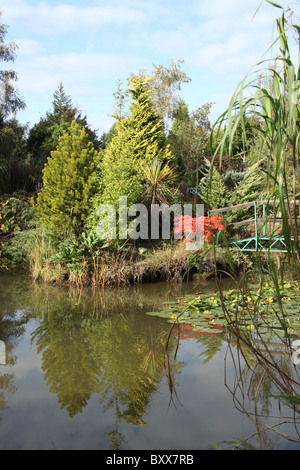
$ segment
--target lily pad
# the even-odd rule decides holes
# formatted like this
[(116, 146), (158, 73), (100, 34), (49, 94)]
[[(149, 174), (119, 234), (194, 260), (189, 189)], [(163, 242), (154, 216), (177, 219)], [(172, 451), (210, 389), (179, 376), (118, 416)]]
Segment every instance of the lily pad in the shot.
[(155, 315), (166, 318), (171, 322), (177, 321), (181, 324), (186, 323), (191, 324), (193, 329), (206, 333), (216, 332), (218, 328), (218, 333), (222, 332), (224, 327), (234, 324), (242, 329), (255, 332), (259, 330), (262, 334), (267, 335), (272, 329), (276, 329), (276, 334), (286, 334), (287, 326), (292, 332), (298, 329), (300, 333), (300, 282), (283, 283), (278, 294), (267, 282), (264, 286), (253, 285), (243, 297), (240, 292), (232, 289), (223, 293), (223, 300), (226, 310), (224, 310), (218, 294), (201, 294), (182, 296), (172, 303), (168, 302), (166, 307), (157, 312), (148, 312), (149, 315)]

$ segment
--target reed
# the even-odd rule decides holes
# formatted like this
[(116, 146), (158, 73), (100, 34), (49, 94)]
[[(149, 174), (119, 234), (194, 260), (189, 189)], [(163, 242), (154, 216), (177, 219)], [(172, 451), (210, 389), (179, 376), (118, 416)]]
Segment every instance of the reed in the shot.
[(51, 272), (49, 259), (55, 254), (56, 250), (56, 245), (54, 239), (47, 232), (44, 228), (40, 227), (33, 231), (33, 235), (31, 238), (29, 250), (30, 252), (30, 270), (34, 279), (44, 278), (42, 279), (49, 277), (45, 274), (50, 271)]
[[(220, 116), (212, 130), (211, 143), (217, 136), (221, 136), (212, 158), (206, 187), (208, 204), (212, 189), (211, 185), (215, 162), (219, 157), (220, 169), (225, 155), (232, 159), (238, 157), (232, 154), (233, 144), (238, 131), (242, 129), (245, 153), (250, 144), (247, 140), (246, 126), (253, 126), (252, 130), (259, 133), (260, 139), (256, 145), (257, 161), (264, 160), (264, 166), (261, 171), (265, 179), (268, 201), (279, 201), (274, 209), (272, 218), (268, 220), (269, 234), (278, 232), (277, 217), (279, 213), (282, 220), (281, 230), (288, 252), (281, 255), (280, 266), (276, 265), (272, 253), (256, 250), (254, 257), (255, 284), (269, 283), (279, 308), (277, 320), (284, 332), (286, 338), (290, 338), (290, 327), (289, 316), (281, 299), (283, 281), (289, 277), (299, 279), (300, 269), (300, 252), (298, 238), (300, 221), (296, 202), (299, 197), (300, 163), (299, 145), (300, 137), (300, 54), (297, 64), (293, 64), (290, 49), (290, 41), (295, 39), (299, 48), (300, 26), (293, 23), (294, 15), (290, 16), (288, 22), (286, 14), (282, 7), (270, 1), (264, 0), (281, 10), (281, 16), (276, 20), (277, 36), (271, 47), (279, 44), (279, 54), (270, 61), (264, 60), (255, 65), (237, 87), (231, 99), (227, 110)], [(261, 339), (267, 351), (267, 345), (261, 334), (256, 321), (263, 306), (264, 299), (260, 296), (254, 296), (252, 291), (253, 279), (253, 267), (246, 269), (242, 275), (234, 269), (236, 253), (231, 249), (225, 231), (221, 232), (223, 246), (222, 255), (226, 262), (227, 270), (219, 266), (218, 257), (220, 252), (215, 240), (210, 249), (211, 256), (214, 260), (214, 267), (212, 271), (215, 275), (220, 302), (230, 332), (244, 344), (252, 346), (255, 335)], [(232, 279), (238, 300), (234, 313), (219, 278), (225, 273)], [(253, 320), (250, 331), (243, 323), (243, 313), (250, 314)], [(238, 192), (242, 190), (243, 180), (232, 195), (229, 205), (229, 211)], [(264, 328), (270, 329), (278, 340), (278, 335), (266, 318)], [(209, 255), (207, 250), (199, 263), (205, 262)], [(264, 67), (258, 80), (257, 71), (260, 67)], [(297, 328), (292, 334), (300, 337), (300, 332)], [(239, 305), (245, 306), (241, 315)], [(274, 358), (270, 352), (270, 361), (275, 362)], [(192, 305), (198, 301), (196, 296), (192, 301)], [(184, 314), (184, 310), (179, 312), (177, 318)], [(227, 214), (223, 222), (227, 225)], [(263, 75), (265, 85), (261, 86)], [(255, 70), (255, 78), (250, 77)]]
[[(209, 174), (211, 178), (215, 159), (219, 156), (221, 165), (223, 156), (227, 155), (231, 158), (237, 157), (231, 153), (236, 132), (241, 128), (245, 149), (250, 146), (247, 141), (246, 124), (259, 122), (259, 126), (253, 124), (253, 131), (259, 132), (260, 137), (257, 157), (257, 161), (264, 160), (264, 166), (261, 171), (265, 179), (265, 185), (268, 191), (268, 200), (279, 200), (274, 209), (272, 218), (268, 221), (269, 233), (278, 233), (278, 225), (275, 218), (279, 213), (282, 220), (281, 230), (287, 249), (286, 255), (282, 257), (281, 272), (275, 265), (272, 256), (269, 252), (266, 270), (266, 259), (262, 264), (261, 259), (267, 255), (258, 250), (256, 254), (258, 272), (263, 264), (264, 268), (258, 275), (268, 277), (278, 295), (280, 280), (285, 276), (284, 269), (289, 265), (291, 275), (299, 277), (300, 271), (300, 251), (298, 238), (299, 230), (299, 218), (297, 200), (299, 196), (299, 174), (300, 155), (299, 151), (300, 129), (299, 114), (300, 90), (300, 54), (297, 63), (293, 63), (291, 51), (291, 41), (295, 40), (299, 48), (300, 27), (294, 23), (294, 16), (290, 12), (285, 12), (281, 6), (265, 0), (281, 10), (281, 16), (276, 21), (277, 37), (270, 47), (278, 46), (278, 54), (270, 60), (263, 60), (256, 64), (239, 84), (230, 101), (228, 108), (218, 119), (211, 135), (222, 132), (222, 137), (213, 156)], [(225, 234), (222, 234), (228, 265), (232, 265), (232, 256)], [(236, 193), (242, 189), (243, 181), (234, 192), (231, 201), (233, 201)], [(259, 81), (257, 73), (260, 69), (260, 76)], [(255, 78), (250, 77), (255, 71)], [(249, 117), (255, 118), (249, 121)]]
[[(259, 126), (253, 125), (253, 130), (260, 132), (260, 146), (258, 150), (258, 159), (265, 159), (265, 165), (263, 171), (268, 189), (269, 199), (278, 199), (279, 203), (276, 210), (281, 213), (282, 221), (282, 231), (288, 251), (287, 257), (289, 261), (299, 268), (300, 256), (300, 251), (298, 239), (299, 227), (299, 222), (296, 202), (299, 195), (297, 187), (299, 183), (299, 141), (300, 137), (299, 126), (300, 76), (300, 60), (297, 64), (293, 64), (290, 49), (290, 42), (293, 34), (299, 46), (299, 39), (300, 29), (298, 25), (288, 23), (285, 13), (281, 6), (275, 5), (282, 10), (282, 14), (276, 21), (278, 36), (271, 47), (279, 43), (279, 54), (271, 60), (261, 61), (252, 68), (247, 76), (240, 82), (233, 95), (228, 108), (216, 122), (214, 132), (224, 129), (223, 136), (213, 156), (210, 174), (213, 170), (213, 165), (217, 156), (220, 155), (220, 165), (225, 154), (233, 158), (232, 147), (237, 130), (241, 128), (245, 148), (247, 147), (246, 118), (255, 117), (252, 122), (260, 122)], [(264, 67), (260, 74), (260, 80), (251, 78), (251, 74)], [(264, 80), (266, 86), (260, 86)], [(242, 184), (236, 191), (241, 191)], [(263, 72), (268, 64), (267, 72)]]

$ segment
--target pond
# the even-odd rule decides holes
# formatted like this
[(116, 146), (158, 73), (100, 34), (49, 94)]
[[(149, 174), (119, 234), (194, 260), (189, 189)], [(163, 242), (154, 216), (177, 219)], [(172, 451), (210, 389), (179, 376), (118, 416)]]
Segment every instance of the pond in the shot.
[[(251, 371), (247, 366), (236, 341), (223, 334), (196, 334), (189, 330), (181, 330), (179, 339), (179, 327), (174, 328), (170, 338), (169, 347), (173, 392), (165, 368), (165, 345), (172, 325), (165, 319), (146, 314), (185, 293), (215, 290), (214, 281), (207, 281), (200, 286), (193, 282), (188, 285), (159, 283), (118, 289), (81, 289), (51, 286), (35, 283), (23, 275), (0, 274), (0, 339), (5, 348), (5, 356), (1, 355), (0, 374), (0, 449), (26, 450), (35, 449), (78, 450), (99, 449), (149, 450), (153, 449), (176, 450), (202, 450), (216, 448), (233, 448), (241, 440), (240, 449), (250, 445), (257, 449), (300, 449), (300, 442), (294, 408), (275, 398), (279, 378), (262, 372), (257, 364)], [(284, 372), (285, 381), (297, 377), (299, 366), (280, 347), (274, 356)], [(248, 350), (247, 360), (254, 365), (255, 359)]]

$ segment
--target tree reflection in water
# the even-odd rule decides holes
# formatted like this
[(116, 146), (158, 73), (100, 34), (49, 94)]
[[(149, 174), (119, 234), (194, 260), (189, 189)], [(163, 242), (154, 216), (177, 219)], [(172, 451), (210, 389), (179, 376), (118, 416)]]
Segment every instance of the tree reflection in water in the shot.
[[(31, 293), (29, 317), (40, 318), (39, 324), (32, 333), (32, 342), (36, 343), (37, 351), (41, 355), (44, 378), (50, 392), (56, 395), (62, 409), (66, 409), (71, 418), (82, 412), (93, 395), (97, 397), (105, 412), (109, 410), (115, 412), (114, 429), (106, 435), (110, 438), (111, 448), (118, 449), (125, 442), (125, 438), (119, 430), (121, 420), (134, 425), (145, 426), (147, 411), (151, 404), (151, 398), (157, 390), (165, 376), (164, 363), (165, 345), (170, 325), (163, 320), (153, 318), (128, 310), (130, 303), (126, 301), (127, 309), (121, 310), (122, 305), (116, 291), (112, 292), (113, 298), (101, 297), (101, 291), (93, 292), (97, 295), (88, 298), (85, 291), (69, 291), (69, 297), (62, 291), (62, 297), (47, 295), (47, 290), (37, 286)], [(177, 374), (182, 364), (177, 362), (173, 367)], [(171, 338), (170, 345), (171, 351), (176, 343), (175, 338)], [(145, 299), (141, 298), (141, 311)], [(137, 296), (134, 305), (139, 305)]]
[[(185, 365), (177, 360), (178, 340), (191, 337), (198, 342), (202, 365), (209, 363), (226, 346), (224, 377), (224, 385), (232, 397), (235, 408), (256, 425), (255, 431), (245, 439), (231, 446), (240, 448), (252, 443), (254, 437), (258, 439), (260, 448), (271, 447), (266, 440), (272, 437), (300, 442), (298, 430), (299, 412), (299, 365), (293, 362), (292, 339), (276, 337), (267, 340), (250, 332), (242, 337), (231, 331), (212, 335), (195, 333), (188, 328), (174, 325), (170, 334), (171, 324), (160, 318), (143, 314), (148, 311), (157, 308), (155, 304), (175, 298), (172, 288), (155, 292), (155, 285), (148, 290), (126, 289), (112, 291), (67, 289), (33, 284), (27, 289), (13, 290), (11, 297), (15, 302), (6, 301), (1, 307), (0, 338), (6, 342), (8, 364), (14, 364), (13, 347), (24, 332), (26, 322), (35, 319), (31, 341), (36, 344), (41, 359), (44, 379), (51, 393), (56, 395), (61, 407), (72, 418), (83, 412), (92, 398), (97, 400), (104, 411), (113, 415), (111, 420), (112, 426), (105, 433), (112, 449), (121, 449), (126, 443), (121, 422), (137, 426), (145, 426), (154, 395), (166, 378), (166, 365), (172, 387), (170, 397), (176, 397), (176, 378)], [(6, 405), (5, 393), (14, 391), (14, 377), (6, 374), (0, 377), (0, 406), (3, 410)], [(21, 317), (18, 313), (18, 307), (21, 303), (25, 307)]]
[[(6, 366), (2, 368), (3, 372), (0, 375), (0, 409), (1, 411), (7, 408), (7, 403), (6, 394), (9, 393), (14, 394), (17, 389), (14, 383), (15, 381), (15, 377), (13, 373), (7, 372), (8, 368), (16, 363), (16, 358), (13, 354), (14, 348), (24, 333), (26, 320), (21, 316), (20, 316), (15, 303), (2, 287), (0, 293), (2, 302), (0, 302), (0, 339), (5, 346), (5, 361), (2, 365)], [(0, 415), (0, 424), (3, 418)]]

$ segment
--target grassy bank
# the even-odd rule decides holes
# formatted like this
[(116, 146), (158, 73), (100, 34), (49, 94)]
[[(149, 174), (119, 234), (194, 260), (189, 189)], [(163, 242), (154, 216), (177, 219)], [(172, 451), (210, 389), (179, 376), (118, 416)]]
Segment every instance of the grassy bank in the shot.
[[(14, 271), (24, 270), (34, 279), (42, 282), (57, 283), (66, 283), (71, 285), (90, 286), (120, 286), (162, 281), (171, 282), (179, 282), (190, 279), (196, 276), (213, 275), (218, 270), (236, 275), (253, 270), (257, 266), (256, 255), (243, 253), (233, 248), (229, 249), (230, 263), (228, 257), (228, 250), (221, 248), (213, 249), (213, 242), (205, 242), (202, 250), (196, 251), (190, 251), (178, 241), (172, 240), (152, 242), (128, 241), (121, 245), (105, 244), (89, 233), (83, 233), (77, 240), (71, 234), (64, 234), (59, 238), (46, 231), (40, 224), (32, 208), (30, 195), (16, 194), (11, 197), (3, 198), (1, 203), (0, 222), (0, 269)], [(267, 263), (268, 259), (262, 261), (260, 256), (260, 262)]]
[[(121, 286), (151, 282), (180, 282), (204, 275), (213, 276), (217, 268), (224, 271), (230, 270), (224, 257), (226, 250), (219, 249), (215, 260), (211, 251), (204, 256), (202, 251), (195, 253), (186, 251), (184, 247), (173, 244), (162, 244), (143, 253), (138, 249), (131, 247), (124, 250), (112, 249), (104, 251), (92, 259), (85, 259), (68, 263), (63, 261), (55, 262), (46, 259), (42, 264), (32, 263), (30, 272), (34, 279), (46, 282), (67, 283), (75, 285), (91, 286)], [(237, 253), (235, 260), (235, 273), (237, 274), (252, 267), (251, 257), (241, 256)]]

